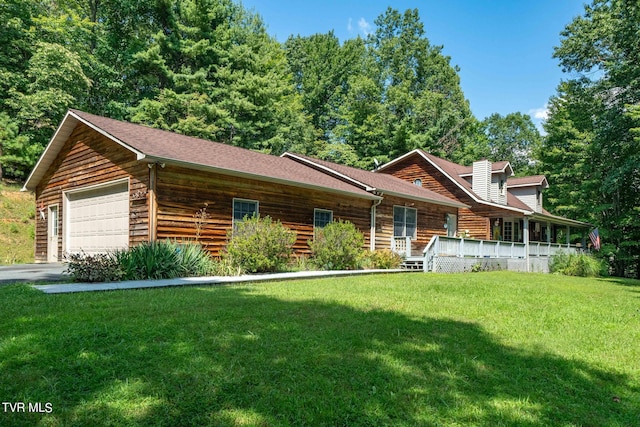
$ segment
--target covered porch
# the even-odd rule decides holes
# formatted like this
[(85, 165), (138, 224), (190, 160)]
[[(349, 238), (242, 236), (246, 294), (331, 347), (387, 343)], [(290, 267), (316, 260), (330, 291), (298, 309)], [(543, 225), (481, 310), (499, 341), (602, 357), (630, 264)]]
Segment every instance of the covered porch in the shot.
[(411, 237), (399, 236), (393, 237), (391, 249), (405, 258), (405, 267), (427, 271), (466, 271), (472, 268), (493, 269), (505, 269), (521, 271), (537, 271), (548, 272), (549, 258), (559, 253), (575, 254), (586, 250), (587, 224), (580, 222), (543, 214), (534, 214), (519, 218), (503, 217), (490, 219), (492, 240), (468, 238), (465, 231), (458, 231), (452, 236), (434, 235), (424, 249), (412, 247)]

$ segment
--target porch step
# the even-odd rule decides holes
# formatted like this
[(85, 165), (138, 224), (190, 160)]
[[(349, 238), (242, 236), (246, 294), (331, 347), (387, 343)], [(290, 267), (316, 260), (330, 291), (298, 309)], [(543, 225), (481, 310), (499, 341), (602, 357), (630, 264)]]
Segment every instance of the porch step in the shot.
[(401, 268), (408, 270), (423, 270), (423, 268), (424, 258), (420, 257), (410, 257), (405, 259), (401, 265)]

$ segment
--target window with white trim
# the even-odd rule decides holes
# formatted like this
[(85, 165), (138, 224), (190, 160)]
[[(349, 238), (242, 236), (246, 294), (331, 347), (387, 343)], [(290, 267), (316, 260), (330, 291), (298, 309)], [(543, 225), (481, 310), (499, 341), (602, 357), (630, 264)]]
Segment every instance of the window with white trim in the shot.
[(394, 228), (394, 237), (409, 237), (416, 238), (417, 222), (417, 209), (403, 206), (394, 206), (393, 210)]
[(246, 217), (252, 217), (254, 214), (258, 215), (258, 201), (253, 200), (241, 199), (233, 199), (233, 224), (240, 222)]

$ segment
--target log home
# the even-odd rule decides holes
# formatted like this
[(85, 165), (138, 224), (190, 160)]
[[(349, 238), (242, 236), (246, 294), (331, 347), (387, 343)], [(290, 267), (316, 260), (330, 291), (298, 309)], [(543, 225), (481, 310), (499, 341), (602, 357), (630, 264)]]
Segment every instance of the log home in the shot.
[(463, 166), (435, 156), (420, 149), (416, 149), (378, 168), (376, 173), (389, 174), (465, 204), (467, 207), (459, 209), (458, 216), (446, 218), (447, 237), (461, 237), (487, 241), (521, 243), (523, 251), (517, 257), (528, 258), (532, 255), (548, 255), (556, 249), (572, 250), (576, 247), (584, 247), (585, 233), (590, 224), (554, 215), (543, 208), (543, 192), (549, 185), (544, 176), (512, 177), (513, 171), (509, 162), (491, 162), (487, 160), (475, 161), (472, 166)]
[(443, 217), (456, 215), (465, 204), (397, 178), (353, 169), (342, 170), (336, 165), (290, 154), (279, 157), (94, 115), (71, 109), (66, 115), (22, 188), (35, 192), (37, 213), (36, 220), (35, 258), (39, 262), (61, 261), (68, 252), (96, 253), (125, 248), (156, 239), (198, 240), (214, 255), (220, 255), (234, 222), (254, 213), (271, 216), (297, 232), (296, 253), (308, 253), (307, 241), (314, 238), (314, 229), (334, 220), (342, 219), (351, 221), (364, 233), (368, 249), (389, 248), (395, 244), (393, 236), (408, 238), (409, 244), (403, 251), (411, 251), (412, 241), (417, 247), (442, 230), (439, 226)]

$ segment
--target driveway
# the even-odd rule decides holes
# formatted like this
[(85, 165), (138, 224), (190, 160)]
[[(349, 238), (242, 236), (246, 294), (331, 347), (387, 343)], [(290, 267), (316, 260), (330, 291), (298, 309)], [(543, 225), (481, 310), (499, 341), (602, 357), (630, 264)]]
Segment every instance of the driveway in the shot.
[(70, 277), (63, 272), (67, 268), (67, 264), (58, 263), (49, 263), (45, 264), (20, 264), (5, 266), (0, 266), (0, 286), (12, 283), (21, 282), (48, 282), (55, 281), (66, 280)]

